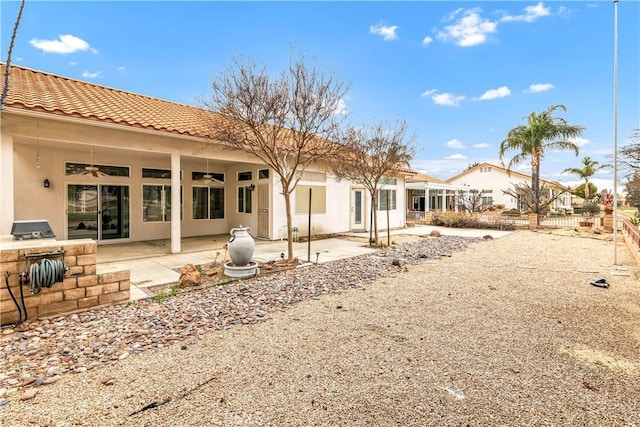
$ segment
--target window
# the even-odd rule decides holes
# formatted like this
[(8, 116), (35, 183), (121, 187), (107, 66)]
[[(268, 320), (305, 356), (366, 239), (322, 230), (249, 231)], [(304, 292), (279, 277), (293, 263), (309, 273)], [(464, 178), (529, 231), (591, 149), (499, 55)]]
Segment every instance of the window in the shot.
[(268, 179), (269, 177), (269, 169), (262, 169), (258, 170), (258, 179)]
[(90, 167), (95, 168), (92, 172), (101, 173), (109, 176), (122, 177), (130, 177), (130, 168), (121, 166), (99, 165), (93, 165), (82, 163), (71, 163), (67, 162), (65, 165), (65, 175), (91, 175)]
[(237, 181), (251, 181), (252, 179), (252, 173), (251, 171), (248, 171), (244, 172), (238, 172), (237, 177)]
[[(162, 222), (171, 220), (171, 185), (143, 185), (143, 222)], [(182, 204), (182, 188), (181, 190), (181, 206)]]
[(378, 206), (378, 210), (396, 210), (396, 190), (382, 189), (377, 191)]
[(397, 179), (395, 178), (382, 177), (379, 184), (380, 186), (393, 185), (397, 185)]
[(224, 187), (193, 186), (192, 190), (193, 200), (193, 219), (224, 219)]
[(158, 178), (167, 179), (171, 178), (171, 171), (167, 169), (142, 168), (142, 177), (145, 178)]
[(491, 205), (493, 204), (493, 200), (492, 196), (483, 196), (482, 199), (482, 204), (487, 205)]
[(321, 172), (317, 172), (305, 171), (301, 174), (301, 181), (318, 182), (326, 182), (326, 174)]
[(482, 167), (479, 169), (481, 173), (490, 173), (491, 171), (491, 167)]
[(326, 187), (322, 186), (317, 186), (297, 185), (295, 191), (295, 214), (309, 214), (309, 190), (311, 190), (311, 213), (316, 214), (322, 214), (326, 213)]
[(197, 181), (208, 180), (205, 178), (206, 174), (210, 176), (209, 180), (220, 183), (224, 183), (225, 179), (225, 173), (212, 172), (192, 171), (192, 181)]
[(238, 188), (238, 213), (252, 213), (252, 190), (250, 186), (243, 186)]

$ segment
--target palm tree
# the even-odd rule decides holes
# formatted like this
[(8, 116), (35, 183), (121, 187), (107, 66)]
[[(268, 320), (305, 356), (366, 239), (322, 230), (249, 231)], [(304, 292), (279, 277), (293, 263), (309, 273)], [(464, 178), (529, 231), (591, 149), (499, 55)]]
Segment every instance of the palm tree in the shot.
[(581, 126), (568, 124), (565, 119), (553, 115), (556, 110), (561, 109), (566, 112), (566, 106), (559, 104), (549, 107), (541, 113), (532, 112), (527, 117), (527, 124), (518, 126), (510, 130), (505, 138), (501, 143), (499, 150), (499, 157), (501, 161), (508, 151), (515, 150), (519, 152), (508, 162), (507, 169), (511, 170), (512, 167), (530, 158), (532, 176), (531, 185), (533, 193), (533, 209), (536, 214), (540, 215), (540, 162), (544, 155), (546, 150), (569, 150), (574, 152), (576, 156), (580, 153), (577, 145), (568, 139), (580, 136), (585, 128)]
[(608, 164), (602, 164), (596, 160), (592, 160), (589, 156), (585, 156), (582, 160), (582, 168), (573, 167), (575, 168), (567, 168), (561, 173), (567, 173), (575, 175), (585, 180), (585, 185), (584, 196), (585, 201), (588, 201), (590, 196), (589, 179), (593, 176), (600, 170), (605, 169), (613, 167)]

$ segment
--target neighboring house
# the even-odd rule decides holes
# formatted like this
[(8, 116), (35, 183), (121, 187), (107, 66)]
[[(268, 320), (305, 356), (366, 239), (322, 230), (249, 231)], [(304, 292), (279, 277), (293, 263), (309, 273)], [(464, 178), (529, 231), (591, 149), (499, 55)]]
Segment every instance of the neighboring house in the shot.
[[(517, 209), (523, 211), (528, 209), (519, 199), (503, 193), (503, 190), (513, 189), (515, 184), (531, 184), (531, 176), (488, 163), (482, 163), (468, 169), (457, 175), (446, 180), (447, 183), (464, 186), (468, 188), (481, 191), (486, 203), (497, 205), (504, 205), (505, 209)], [(571, 210), (572, 206), (572, 195), (569, 191), (569, 188), (555, 181), (541, 180), (540, 182), (548, 187), (552, 196), (565, 191), (550, 207), (550, 211), (565, 212)]]
[[(180, 252), (180, 237), (222, 234), (239, 225), (250, 226), (255, 237), (275, 240), (286, 236), (286, 216), (279, 178), (256, 157), (212, 143), (201, 115), (214, 113), (192, 107), (26, 68), (11, 65), (8, 95), (2, 113), (0, 149), (0, 237), (9, 235), (14, 221), (48, 219), (58, 239), (93, 238), (98, 244), (171, 238), (171, 253)], [(301, 237), (308, 231), (309, 193), (311, 189), (312, 234), (369, 230), (369, 196), (363, 187), (346, 181), (338, 181), (318, 165), (304, 173), (292, 198), (294, 226)], [(405, 177), (412, 175), (411, 170), (388, 179), (384, 196), (390, 203), (381, 205), (380, 210), (390, 209), (388, 226), (385, 215), (380, 215), (379, 228), (399, 228), (405, 226)], [(0, 71), (4, 75), (5, 63)]]
[(407, 179), (406, 187), (407, 189), (407, 220), (419, 220), (424, 219), (424, 213), (432, 211), (458, 211), (459, 196), (470, 189), (468, 187), (452, 184), (446, 182), (422, 173), (419, 173)]

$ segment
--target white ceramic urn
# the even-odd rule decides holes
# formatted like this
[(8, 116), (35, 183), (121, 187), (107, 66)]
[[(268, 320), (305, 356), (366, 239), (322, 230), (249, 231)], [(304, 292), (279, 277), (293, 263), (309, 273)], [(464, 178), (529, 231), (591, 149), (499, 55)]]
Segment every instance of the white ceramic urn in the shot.
[(255, 245), (254, 240), (250, 234), (252, 228), (239, 226), (239, 227), (230, 229), (230, 234), (231, 236), (228, 242), (228, 246), (229, 254), (234, 265), (237, 266), (244, 266), (250, 263), (253, 256)]

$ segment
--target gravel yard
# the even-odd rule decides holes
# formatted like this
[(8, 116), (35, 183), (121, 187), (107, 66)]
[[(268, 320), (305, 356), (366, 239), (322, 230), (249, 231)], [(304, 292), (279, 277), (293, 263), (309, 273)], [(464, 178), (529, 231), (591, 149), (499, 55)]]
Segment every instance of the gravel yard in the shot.
[[(407, 238), (399, 248), (370, 255), (183, 293), (162, 302), (147, 301), (31, 323), (1, 336), (0, 409), (3, 426), (52, 426), (355, 425), (391, 426), (525, 425), (640, 426), (640, 282), (630, 254), (619, 238), (618, 266), (614, 266), (612, 236), (579, 237), (575, 234), (519, 231), (495, 241), (451, 237)], [(587, 283), (600, 275), (608, 280), (608, 290)]]

